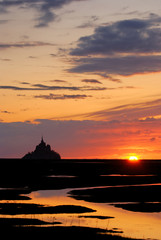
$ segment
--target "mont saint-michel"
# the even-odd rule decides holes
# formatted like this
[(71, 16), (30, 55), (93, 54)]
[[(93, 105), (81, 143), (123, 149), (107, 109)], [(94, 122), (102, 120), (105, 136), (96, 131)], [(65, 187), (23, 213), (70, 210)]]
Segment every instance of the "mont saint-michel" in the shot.
[(43, 137), (42, 138), (40, 144), (37, 145), (34, 151), (28, 153), (24, 156), (23, 157), (22, 159), (57, 159), (55, 160), (61, 159), (60, 155), (56, 152), (53, 150), (51, 150), (51, 146), (50, 145), (45, 143)]

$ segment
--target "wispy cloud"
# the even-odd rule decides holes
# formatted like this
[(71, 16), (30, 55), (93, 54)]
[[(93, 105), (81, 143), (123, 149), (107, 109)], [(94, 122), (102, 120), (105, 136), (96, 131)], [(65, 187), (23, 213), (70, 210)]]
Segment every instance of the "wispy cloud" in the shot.
[(103, 84), (101, 82), (95, 79), (84, 79), (80, 81), (86, 83), (99, 84)]
[(85, 22), (78, 26), (77, 28), (92, 28), (97, 26), (97, 24), (96, 23), (99, 18), (96, 16), (91, 16), (88, 21)]
[(160, 98), (155, 100), (139, 103), (129, 104), (117, 106), (117, 107), (105, 109), (100, 111), (93, 112), (88, 114), (86, 114), (83, 116), (89, 119), (111, 120), (123, 121), (140, 120), (140, 121), (148, 119), (153, 120), (151, 119), (156, 119), (161, 117), (161, 110), (160, 106), (161, 104), (161, 100)]
[(1, 58), (0, 60), (4, 62), (8, 62), (13, 61), (11, 59), (7, 58)]
[(25, 9), (31, 8), (37, 11), (38, 11), (39, 15), (40, 16), (35, 19), (36, 21), (35, 27), (47, 27), (49, 24), (57, 19), (57, 16), (54, 11), (56, 9), (63, 7), (63, 6), (72, 2), (84, 1), (86, 0), (11, 0), (1, 0), (0, 3), (0, 12), (3, 13), (7, 13), (8, 11), (8, 9), (10, 9), (13, 7), (18, 7), (23, 6), (23, 8), (27, 8)]
[(45, 42), (37, 41), (21, 41), (23, 42), (8, 43), (0, 43), (0, 50), (12, 48), (23, 48), (34, 47), (49, 46), (55, 46), (54, 44)]
[(62, 83), (67, 83), (67, 81), (65, 80), (56, 79), (54, 80), (50, 80), (46, 82), (49, 82)]
[(88, 98), (93, 96), (89, 95), (84, 95), (86, 94), (82, 95), (79, 94), (75, 95), (59, 94), (51, 94), (47, 95), (35, 95), (34, 98), (39, 98), (49, 100), (65, 100), (70, 99), (75, 100)]
[[(54, 90), (52, 91), (61, 90), (79, 91), (102, 91), (108, 89), (104, 87), (98, 87), (84, 86), (80, 87), (74, 86), (52, 86), (40, 84), (33, 84), (35, 85), (31, 85), (31, 87), (23, 87), (8, 85), (0, 86), (0, 89), (12, 90), (17, 91), (40, 91), (38, 90), (44, 91)], [(23, 83), (23, 85), (27, 85), (29, 83)]]
[(0, 110), (1, 113), (6, 114), (11, 114), (14, 113), (6, 110), (5, 110)]

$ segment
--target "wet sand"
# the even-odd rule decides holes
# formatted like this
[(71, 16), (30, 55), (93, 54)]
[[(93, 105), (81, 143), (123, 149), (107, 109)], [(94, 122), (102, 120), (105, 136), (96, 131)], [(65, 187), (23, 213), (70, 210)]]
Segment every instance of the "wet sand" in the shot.
[(72, 227), (57, 226), (51, 227), (43, 227), (43, 224), (40, 228), (40, 226), (34, 227), (36, 226), (29, 227), (31, 226), (25, 227), (15, 227), (11, 226), (6, 228), (3, 225), (3, 230), (1, 230), (1, 233), (5, 235), (5, 237), (14, 237), (14, 236), (19, 239), (21, 238), (29, 238), (34, 237), (38, 238), (42, 237), (43, 238), (49, 238), (60, 239), (65, 239), (76, 240), (74, 239), (80, 240), (84, 239), (101, 240), (134, 240), (131, 238), (126, 238), (119, 236), (114, 236), (111, 234), (116, 232), (115, 231), (99, 229), (99, 228), (79, 227), (72, 226)]
[[(52, 235), (60, 239), (68, 238), (73, 239), (91, 238), (92, 239), (109, 239), (113, 240), (122, 239), (129, 239), (118, 236), (123, 232), (120, 230), (100, 229), (87, 227), (61, 226), (61, 222), (56, 222), (47, 223), (38, 219), (20, 218), (18, 216), (23, 214), (26, 216), (34, 214), (56, 214), (63, 213), (82, 214), (95, 212), (95, 210), (81, 206), (62, 205), (52, 206), (48, 206), (37, 204), (25, 203), (30, 199), (29, 194), (40, 190), (73, 189), (69, 192), (69, 196), (75, 199), (79, 199), (90, 202), (107, 203), (114, 204), (115, 207), (137, 212), (161, 212), (161, 197), (159, 193), (161, 190), (161, 185), (157, 184), (161, 182), (161, 161), (142, 161), (133, 164), (127, 161), (119, 160), (61, 160), (57, 161), (45, 160), (35, 160), (5, 159), (0, 159), (0, 214), (6, 218), (0, 218), (0, 227), (2, 232), (10, 228), (10, 233), (14, 236), (24, 236), (29, 237), (34, 235), (43, 237)], [(113, 218), (113, 216), (96, 216), (84, 215), (79, 218), (94, 218), (103, 220)], [(15, 215), (14, 219), (7, 217)], [(11, 201), (22, 201), (20, 203)], [(114, 232), (117, 236), (113, 235)]]
[(0, 214), (11, 215), (19, 215), (26, 214), (24, 215), (33, 214), (64, 214), (69, 213), (69, 214), (73, 213), (72, 214), (86, 213), (95, 212), (95, 210), (85, 207), (81, 206), (67, 205), (47, 206), (38, 204), (34, 204), (28, 203), (30, 204), (24, 203), (0, 203)]

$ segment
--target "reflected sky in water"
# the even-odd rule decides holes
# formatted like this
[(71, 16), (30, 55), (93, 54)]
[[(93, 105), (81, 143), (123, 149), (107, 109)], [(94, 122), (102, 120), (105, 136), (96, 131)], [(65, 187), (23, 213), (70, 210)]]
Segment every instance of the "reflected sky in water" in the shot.
[[(66, 226), (80, 226), (97, 227), (105, 229), (113, 229), (117, 228), (120, 230), (124, 230), (122, 236), (147, 239), (147, 238), (154, 239), (161, 239), (161, 213), (140, 213), (132, 212), (115, 207), (109, 204), (101, 203), (91, 203), (80, 200), (76, 200), (68, 196), (68, 192), (73, 189), (65, 189), (61, 190), (48, 190), (32, 192), (29, 196), (33, 199), (27, 202), (48, 205), (54, 206), (59, 205), (78, 205), (88, 207), (97, 211), (93, 213), (75, 214), (46, 214), (35, 216), (43, 220), (52, 221), (55, 219), (55, 221), (60, 221)], [(95, 218), (88, 218), (78, 217), (81, 216), (109, 216), (115, 218), (102, 220)]]

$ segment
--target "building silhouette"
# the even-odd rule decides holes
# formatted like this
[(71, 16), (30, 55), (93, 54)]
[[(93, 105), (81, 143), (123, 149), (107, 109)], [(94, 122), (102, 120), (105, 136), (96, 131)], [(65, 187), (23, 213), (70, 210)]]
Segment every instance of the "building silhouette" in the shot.
[(50, 145), (45, 143), (43, 137), (42, 138), (40, 144), (38, 144), (33, 152), (30, 152), (25, 155), (22, 159), (61, 159), (60, 155), (56, 152), (53, 150), (51, 150), (51, 146)]

